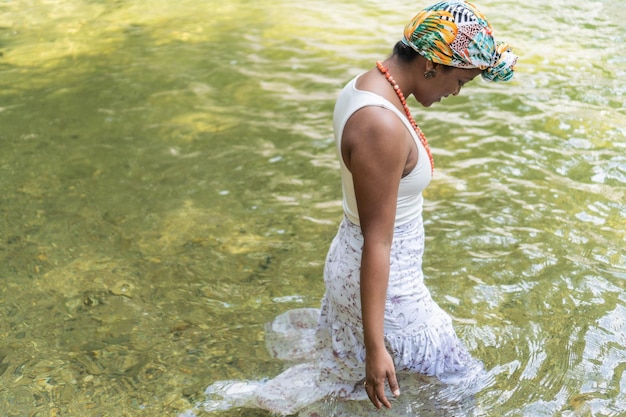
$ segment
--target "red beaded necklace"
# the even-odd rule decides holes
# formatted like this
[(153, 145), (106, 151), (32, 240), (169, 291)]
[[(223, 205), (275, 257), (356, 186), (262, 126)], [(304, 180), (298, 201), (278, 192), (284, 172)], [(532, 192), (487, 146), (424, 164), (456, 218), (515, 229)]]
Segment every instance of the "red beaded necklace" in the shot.
[(407, 104), (404, 96), (397, 83), (390, 74), (388, 69), (384, 67), (381, 61), (377, 61), (376, 63), (378, 70), (382, 73), (393, 88), (397, 95), (400, 100), (403, 107), (406, 115), (410, 123), (417, 134), (426, 151), (430, 161), (431, 167), (431, 175), (434, 171), (434, 160), (427, 140), (425, 136), (417, 124), (412, 116), (409, 108)]

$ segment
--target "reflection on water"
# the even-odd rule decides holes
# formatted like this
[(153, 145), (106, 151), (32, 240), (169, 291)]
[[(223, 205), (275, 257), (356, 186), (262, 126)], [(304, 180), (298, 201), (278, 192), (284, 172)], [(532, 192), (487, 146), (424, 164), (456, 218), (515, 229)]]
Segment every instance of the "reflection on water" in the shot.
[[(82, 0), (20, 0), (0, 3), (0, 275), (2, 282), (0, 304), (0, 409), (3, 415), (176, 415), (201, 399), (209, 382), (226, 379), (256, 379), (277, 374), (281, 368), (265, 351), (263, 323), (293, 307), (317, 307), (323, 290), (320, 268), (342, 212), (330, 120), (335, 95), (344, 82), (386, 54), (417, 6), (408, 1), (332, 3), (322, 0), (296, 5), (278, 0), (269, 3), (176, 1), (89, 2)], [(457, 331), (476, 357), (500, 371), (495, 384), (477, 395), (478, 415), (618, 415), (626, 409), (626, 204), (626, 61), (620, 47), (625, 42), (624, 11), (605, 1), (480, 2), (502, 38), (512, 43), (521, 57), (516, 81), (507, 86), (475, 82), (463, 94), (430, 109), (414, 108), (415, 116), (429, 136), (438, 162), (435, 179), (425, 195), (428, 243), (425, 264), (428, 284), (439, 303), (456, 318)], [(222, 415), (262, 416), (261, 412), (240, 410)]]

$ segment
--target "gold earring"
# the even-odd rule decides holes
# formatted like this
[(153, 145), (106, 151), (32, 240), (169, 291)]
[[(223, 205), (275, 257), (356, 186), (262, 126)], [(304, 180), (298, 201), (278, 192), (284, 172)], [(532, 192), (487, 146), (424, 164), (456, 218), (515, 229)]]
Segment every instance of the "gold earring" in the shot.
[(432, 78), (436, 75), (436, 71), (433, 69), (424, 72), (424, 77), (428, 79)]

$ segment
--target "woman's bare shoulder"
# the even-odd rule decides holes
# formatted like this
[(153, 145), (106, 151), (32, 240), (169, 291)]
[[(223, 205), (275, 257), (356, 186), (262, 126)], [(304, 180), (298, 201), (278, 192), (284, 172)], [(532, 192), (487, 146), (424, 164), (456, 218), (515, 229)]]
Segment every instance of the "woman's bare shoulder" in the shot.
[(350, 118), (345, 126), (342, 137), (342, 151), (346, 151), (350, 152), (358, 148), (362, 149), (369, 148), (374, 152), (391, 152), (395, 154), (408, 152), (406, 137), (408, 132), (405, 126), (402, 122), (392, 110), (379, 106), (372, 105), (364, 107), (356, 111)]

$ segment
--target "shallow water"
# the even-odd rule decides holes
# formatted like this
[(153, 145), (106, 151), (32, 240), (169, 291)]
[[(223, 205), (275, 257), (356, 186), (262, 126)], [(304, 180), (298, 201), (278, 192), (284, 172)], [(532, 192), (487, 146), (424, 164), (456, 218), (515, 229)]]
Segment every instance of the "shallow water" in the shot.
[[(286, 309), (318, 306), (323, 290), (321, 273), (326, 250), (341, 217), (339, 176), (331, 135), (331, 115), (335, 96), (346, 81), (386, 55), (417, 7), (409, 1), (312, 1), (296, 5), (286, 1), (166, 1), (6, 0), (0, 3), (0, 275), (0, 411), (7, 416), (81, 415), (175, 416), (202, 398), (205, 386), (218, 379), (257, 379), (278, 374), (282, 367), (265, 352), (263, 324)], [(460, 95), (424, 110), (411, 101), (416, 119), (431, 141), (436, 161), (435, 179), (425, 194), (427, 245), (424, 267), (429, 288), (441, 306), (452, 314), (460, 337), (487, 368), (502, 367), (496, 383), (476, 396), (483, 414), (493, 416), (618, 416), (626, 412), (626, 74), (624, 11), (608, 1), (480, 1), (498, 36), (510, 42), (521, 57), (515, 81), (503, 86), (474, 81)], [(263, 416), (263, 412), (235, 410), (222, 415)]]

